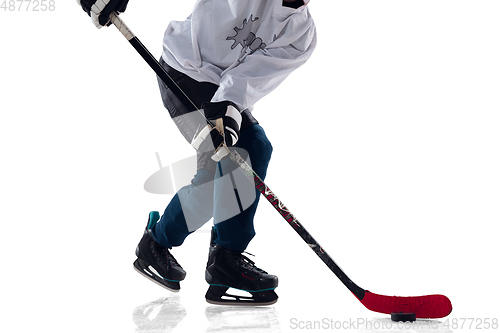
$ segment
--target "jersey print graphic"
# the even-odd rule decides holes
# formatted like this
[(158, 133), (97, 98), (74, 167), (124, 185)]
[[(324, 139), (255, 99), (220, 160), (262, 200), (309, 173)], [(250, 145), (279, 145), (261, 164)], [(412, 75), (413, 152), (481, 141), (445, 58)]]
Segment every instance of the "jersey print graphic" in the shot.
[(265, 49), (266, 45), (261, 38), (256, 36), (254, 32), (251, 31), (252, 23), (260, 19), (257, 17), (253, 18), (252, 14), (249, 19), (244, 19), (243, 23), (241, 28), (235, 27), (234, 29), (237, 35), (231, 36), (226, 38), (226, 40), (233, 40), (234, 42), (230, 48), (234, 50), (239, 44), (243, 48), (242, 53), (247, 53), (249, 48), (251, 54), (259, 49)]

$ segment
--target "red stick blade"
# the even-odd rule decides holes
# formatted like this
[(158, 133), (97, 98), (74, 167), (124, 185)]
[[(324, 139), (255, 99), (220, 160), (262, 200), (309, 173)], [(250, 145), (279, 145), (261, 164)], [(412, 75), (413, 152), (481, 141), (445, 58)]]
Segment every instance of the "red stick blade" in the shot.
[(361, 301), (364, 306), (371, 311), (388, 314), (395, 312), (415, 313), (417, 318), (442, 318), (450, 314), (452, 310), (452, 306), (450, 301), (445, 295), (430, 295), (410, 297), (386, 296), (365, 291), (365, 295)]

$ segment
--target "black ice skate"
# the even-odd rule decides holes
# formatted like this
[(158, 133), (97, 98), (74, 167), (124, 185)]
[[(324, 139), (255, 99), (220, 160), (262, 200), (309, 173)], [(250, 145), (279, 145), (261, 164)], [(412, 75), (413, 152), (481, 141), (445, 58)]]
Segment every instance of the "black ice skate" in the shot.
[[(270, 274), (255, 266), (254, 262), (239, 252), (232, 251), (216, 244), (211, 243), (208, 262), (205, 274), (205, 279), (210, 285), (205, 297), (208, 303), (222, 305), (264, 306), (273, 304), (277, 302), (278, 297), (274, 290), (278, 285), (278, 277)], [(252, 296), (238, 296), (225, 293), (230, 288), (238, 289), (248, 292)], [(215, 228), (212, 231), (212, 240), (215, 239)]]
[(163, 247), (155, 241), (151, 233), (151, 228), (159, 219), (159, 212), (150, 212), (148, 222), (142, 238), (136, 249), (136, 255), (138, 258), (133, 264), (135, 269), (141, 274), (152, 281), (165, 288), (173, 292), (178, 292), (180, 289), (180, 281), (185, 278), (186, 273), (169, 251), (169, 249)]

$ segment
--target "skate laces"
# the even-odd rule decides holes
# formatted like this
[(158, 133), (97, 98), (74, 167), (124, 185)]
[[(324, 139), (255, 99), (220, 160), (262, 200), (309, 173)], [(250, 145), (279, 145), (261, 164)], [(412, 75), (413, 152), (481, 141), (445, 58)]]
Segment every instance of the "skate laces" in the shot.
[(174, 266), (180, 266), (175, 258), (170, 252), (168, 248), (163, 248), (162, 253), (162, 255), (166, 256), (168, 261)]
[[(261, 269), (256, 266), (254, 261), (253, 261), (249, 258), (243, 254), (241, 252), (240, 257), (240, 262), (242, 267), (247, 269), (254, 270), (255, 270), (261, 273), (267, 274), (267, 272)], [(244, 251), (243, 253), (245, 253), (252, 256), (256, 256), (248, 252)]]
[(166, 248), (155, 242), (157, 244), (154, 244), (154, 248), (159, 254), (160, 258), (163, 258), (160, 260), (167, 260), (165, 261), (173, 266), (180, 266), (174, 256), (170, 253), (169, 248)]

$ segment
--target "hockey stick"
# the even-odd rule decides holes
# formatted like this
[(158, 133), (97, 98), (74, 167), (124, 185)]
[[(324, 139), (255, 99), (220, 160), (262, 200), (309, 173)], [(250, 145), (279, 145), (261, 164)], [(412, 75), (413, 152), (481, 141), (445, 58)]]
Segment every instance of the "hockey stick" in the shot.
[[(229, 156), (255, 185), (257, 189), (273, 206), (289, 224), (302, 238), (318, 256), (367, 309), (376, 312), (388, 314), (395, 313), (412, 313), (417, 318), (441, 318), (450, 314), (452, 309), (451, 301), (445, 295), (431, 295), (407, 297), (393, 296), (386, 296), (373, 293), (358, 286), (351, 280), (301, 224), (247, 163), (236, 151), (231, 150)], [(110, 16), (112, 22), (149, 65), (181, 101), (193, 105), (197, 109), (195, 105), (177, 85), (165, 70), (117, 15), (113, 14)]]

